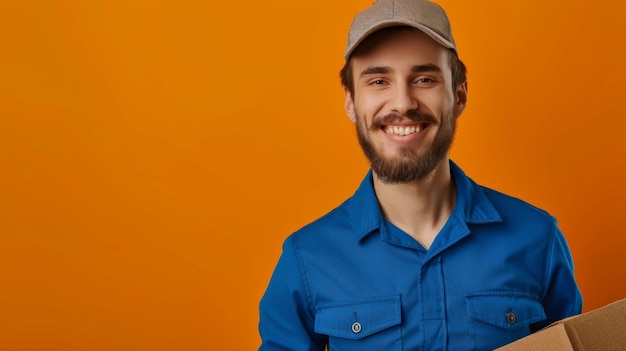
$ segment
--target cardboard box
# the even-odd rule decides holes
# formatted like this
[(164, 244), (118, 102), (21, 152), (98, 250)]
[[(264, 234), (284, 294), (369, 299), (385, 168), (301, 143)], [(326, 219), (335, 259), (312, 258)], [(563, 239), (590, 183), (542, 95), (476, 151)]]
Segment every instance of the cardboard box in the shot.
[(622, 299), (599, 309), (568, 318), (554, 323), (547, 327), (522, 339), (497, 349), (497, 351), (544, 351), (589, 351), (593, 350), (606, 351), (626, 351), (626, 299)]

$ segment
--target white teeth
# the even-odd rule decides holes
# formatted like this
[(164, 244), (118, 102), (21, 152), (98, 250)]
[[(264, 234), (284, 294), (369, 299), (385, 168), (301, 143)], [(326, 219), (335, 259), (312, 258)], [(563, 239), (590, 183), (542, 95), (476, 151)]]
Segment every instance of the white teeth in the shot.
[(392, 134), (405, 136), (411, 134), (418, 132), (421, 130), (421, 125), (417, 126), (389, 126), (385, 128), (384, 132), (388, 134)]

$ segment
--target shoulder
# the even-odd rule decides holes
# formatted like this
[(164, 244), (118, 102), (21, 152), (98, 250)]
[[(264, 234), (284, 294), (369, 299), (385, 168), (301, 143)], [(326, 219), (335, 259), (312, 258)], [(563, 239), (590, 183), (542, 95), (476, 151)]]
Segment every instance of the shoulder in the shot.
[(547, 230), (553, 230), (556, 225), (556, 219), (547, 211), (517, 197), (509, 195), (484, 186), (480, 186), (484, 194), (501, 216), (504, 224), (509, 223), (517, 225), (527, 229), (531, 228)]
[(347, 235), (352, 232), (350, 221), (349, 208), (351, 199), (349, 199), (327, 213), (297, 230), (289, 238), (293, 244), (299, 247), (304, 245), (305, 246), (321, 247), (328, 244), (329, 241), (335, 240)]

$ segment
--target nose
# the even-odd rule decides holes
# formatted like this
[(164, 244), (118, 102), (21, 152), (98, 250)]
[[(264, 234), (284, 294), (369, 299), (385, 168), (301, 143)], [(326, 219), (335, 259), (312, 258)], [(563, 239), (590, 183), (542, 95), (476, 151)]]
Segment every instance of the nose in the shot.
[(411, 86), (402, 84), (396, 86), (392, 94), (393, 94), (390, 104), (392, 111), (406, 116), (407, 112), (417, 110), (419, 106)]

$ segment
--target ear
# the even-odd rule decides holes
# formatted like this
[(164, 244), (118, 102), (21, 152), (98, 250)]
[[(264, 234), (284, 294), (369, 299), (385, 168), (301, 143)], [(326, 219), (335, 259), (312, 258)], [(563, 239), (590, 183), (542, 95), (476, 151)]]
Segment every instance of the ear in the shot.
[(344, 88), (345, 100), (344, 105), (345, 111), (349, 119), (354, 123), (356, 123), (356, 117), (353, 98), (352, 99), (352, 95), (349, 90), (345, 87)]
[(466, 81), (458, 86), (456, 90), (455, 95), (455, 102), (454, 109), (456, 117), (459, 117), (464, 110), (467, 104), (468, 92), (468, 82)]

